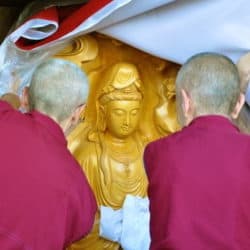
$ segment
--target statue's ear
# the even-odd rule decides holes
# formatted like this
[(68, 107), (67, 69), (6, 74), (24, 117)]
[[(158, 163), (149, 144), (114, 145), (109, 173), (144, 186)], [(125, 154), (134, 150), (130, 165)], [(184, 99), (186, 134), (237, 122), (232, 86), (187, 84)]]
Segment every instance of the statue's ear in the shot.
[(102, 105), (99, 106), (99, 111), (104, 114), (105, 112), (105, 107)]
[(98, 116), (97, 122), (97, 126), (99, 131), (100, 130), (102, 132), (104, 132), (106, 129), (106, 110), (105, 106), (101, 105), (100, 104), (98, 111), (97, 118)]

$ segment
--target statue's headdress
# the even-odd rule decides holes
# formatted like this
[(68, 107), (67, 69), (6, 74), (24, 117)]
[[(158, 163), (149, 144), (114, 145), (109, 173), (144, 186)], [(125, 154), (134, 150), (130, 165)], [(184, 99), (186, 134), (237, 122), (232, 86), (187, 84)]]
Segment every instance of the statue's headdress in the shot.
[(101, 104), (105, 104), (113, 100), (140, 100), (143, 98), (141, 86), (141, 82), (138, 71), (135, 65), (127, 63), (118, 63), (114, 65), (107, 71), (103, 80), (104, 86), (101, 91), (99, 95), (98, 99)]

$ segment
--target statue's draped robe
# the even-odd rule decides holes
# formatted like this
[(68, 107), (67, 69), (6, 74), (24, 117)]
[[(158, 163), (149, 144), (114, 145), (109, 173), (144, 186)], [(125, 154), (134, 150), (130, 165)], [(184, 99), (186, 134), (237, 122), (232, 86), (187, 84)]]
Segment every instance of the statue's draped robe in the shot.
[[(107, 149), (107, 145), (103, 145), (104, 143), (100, 143), (98, 139), (93, 141), (89, 141), (78, 147), (73, 153), (83, 169), (94, 192), (99, 206), (108, 206), (114, 209), (118, 209), (122, 207), (125, 198), (128, 193), (136, 196), (145, 197), (147, 194), (147, 179), (142, 160), (143, 151), (143, 144), (136, 136), (137, 145), (137, 149), (131, 149), (134, 150), (138, 150), (137, 157), (133, 158), (126, 166), (122, 164), (112, 157), (112, 153)], [(92, 232), (85, 238), (71, 246), (70, 250), (83, 249), (110, 249), (112, 250), (119, 249), (119, 244), (106, 240), (103, 238), (99, 237), (99, 225), (100, 213), (98, 212), (96, 216), (96, 222)], [(101, 160), (105, 166), (104, 171), (101, 166), (100, 162)]]

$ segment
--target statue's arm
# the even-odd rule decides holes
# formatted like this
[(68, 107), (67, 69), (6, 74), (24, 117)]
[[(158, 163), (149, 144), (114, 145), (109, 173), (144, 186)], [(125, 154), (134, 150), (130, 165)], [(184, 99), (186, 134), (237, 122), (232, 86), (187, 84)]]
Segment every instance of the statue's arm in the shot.
[(98, 164), (97, 160), (98, 156), (96, 152), (95, 146), (93, 142), (84, 142), (86, 143), (79, 144), (78, 148), (75, 150), (73, 154), (76, 160), (77, 160), (89, 183), (92, 188), (93, 190), (94, 188), (97, 180), (96, 179), (98, 174), (97, 172)]

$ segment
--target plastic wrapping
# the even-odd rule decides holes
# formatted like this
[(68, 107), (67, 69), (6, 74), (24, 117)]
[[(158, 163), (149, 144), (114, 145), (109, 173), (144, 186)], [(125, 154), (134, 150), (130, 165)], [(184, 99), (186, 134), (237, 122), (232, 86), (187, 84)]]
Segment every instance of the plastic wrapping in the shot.
[(62, 42), (58, 42), (52, 46), (41, 49), (34, 51), (25, 51), (18, 48), (15, 44), (12, 38), (11, 34), (21, 25), (26, 22), (26, 20), (32, 16), (32, 15), (52, 6), (64, 6), (78, 4), (82, 4), (89, 1), (87, 0), (47, 0), (45, 1), (36, 1), (30, 3), (23, 11), (18, 18), (16, 22), (11, 29), (10, 34), (3, 42), (0, 47), (0, 96), (8, 92), (12, 92), (16, 93), (20, 95), (23, 87), (28, 85), (33, 72), (37, 65), (38, 65), (44, 60), (53, 55), (67, 45), (67, 41)]
[[(64, 35), (56, 37), (55, 40), (51, 39), (47, 41), (48, 37), (44, 36), (45, 39), (30, 48), (28, 45), (26, 49), (18, 47), (16, 41), (22, 36), (22, 32), (27, 32), (27, 28), (26, 24), (27, 18), (31, 18), (31, 16), (39, 10), (40, 11), (52, 6), (61, 6), (77, 4), (82, 4), (79, 8), (86, 6), (82, 3), (89, 2), (85, 0), (71, 1), (67, 0), (63, 1), (49, 0), (46, 1), (38, 1), (31, 4), (23, 11), (14, 27), (13, 31), (9, 34), (1, 45), (0, 50), (0, 95), (9, 92), (13, 92), (20, 95), (23, 87), (29, 84), (33, 72), (37, 65), (38, 65), (46, 59), (61, 50), (67, 45), (68, 41), (77, 36), (82, 35), (87, 33), (108, 16), (131, 1), (132, 0), (122, 0), (110, 1), (106, 0), (106, 2), (102, 4), (101, 3), (91, 2), (92, 6), (87, 9), (81, 9), (81, 13), (77, 12), (80, 24)], [(79, 14), (86, 14), (86, 10), (91, 10), (86, 19)], [(29, 38), (32, 38), (32, 25), (29, 31), (28, 29)], [(57, 31), (56, 30), (50, 34), (51, 36), (55, 35)], [(44, 28), (36, 26), (39, 29), (35, 30), (36, 35), (40, 28)], [(72, 15), (71, 14), (69, 22), (72, 24)], [(33, 44), (31, 39), (28, 44), (29, 44)], [(60, 29), (60, 34), (63, 32)]]
[(12, 92), (20, 95), (22, 91), (23, 87), (29, 85), (30, 80), (33, 72), (36, 67), (42, 62), (49, 57), (53, 55), (57, 52), (62, 49), (67, 45), (67, 41), (61, 42), (62, 43), (57, 43), (52, 46), (38, 50), (34, 51), (24, 51), (17, 48), (13, 42), (8, 39), (6, 39), (2, 44), (0, 48), (0, 56), (1, 54), (0, 63), (0, 96), (5, 93)]

